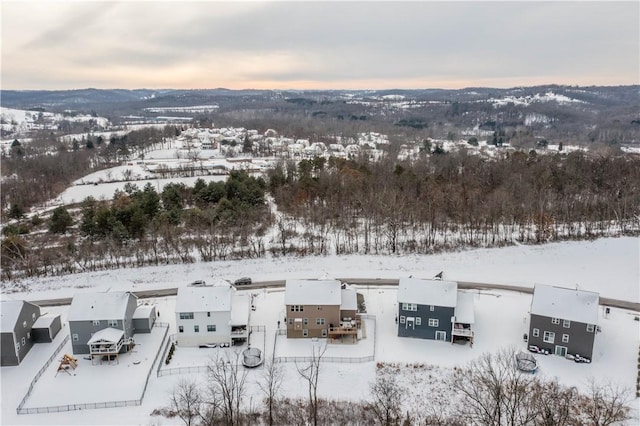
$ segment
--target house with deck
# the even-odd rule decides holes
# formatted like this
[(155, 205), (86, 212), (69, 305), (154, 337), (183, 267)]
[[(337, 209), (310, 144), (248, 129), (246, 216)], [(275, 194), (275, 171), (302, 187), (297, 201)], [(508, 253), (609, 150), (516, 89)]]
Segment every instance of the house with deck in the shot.
[(468, 341), (473, 345), (473, 325), (475, 321), (473, 294), (458, 291), (457, 282), (438, 280), (411, 278), (400, 278), (397, 297), (398, 305), (398, 337), (412, 337), (454, 342), (460, 340)]
[(116, 292), (107, 292), (83, 293), (74, 295), (68, 315), (68, 321), (73, 353), (78, 354), (89, 354), (93, 357), (99, 357), (117, 358), (117, 354), (130, 348), (133, 344), (133, 337), (135, 330), (133, 323), (133, 315), (137, 308), (137, 297), (130, 292), (114, 291)]
[(35, 342), (32, 333), (32, 329), (37, 320), (40, 316), (40, 307), (29, 302), (21, 300), (5, 300), (0, 303), (0, 324), (1, 328), (0, 363), (1, 366), (15, 366), (20, 364), (32, 347)]
[(285, 285), (286, 327), (288, 338), (329, 337), (334, 339), (343, 338), (349, 336), (355, 341), (357, 337), (360, 322), (357, 316), (357, 295), (355, 290), (346, 287), (336, 280), (287, 280)]
[(177, 332), (177, 341), (179, 346), (196, 346), (214, 344), (230, 344), (240, 340), (246, 340), (248, 336), (250, 302), (248, 292), (237, 292), (234, 287), (228, 284), (222, 284), (213, 286), (189, 286), (179, 288), (177, 296), (175, 309)]
[(592, 358), (594, 344), (598, 321), (599, 293), (545, 285), (536, 284), (531, 302), (528, 341), (530, 345), (534, 345), (547, 350), (551, 353), (562, 356), (569, 354)]

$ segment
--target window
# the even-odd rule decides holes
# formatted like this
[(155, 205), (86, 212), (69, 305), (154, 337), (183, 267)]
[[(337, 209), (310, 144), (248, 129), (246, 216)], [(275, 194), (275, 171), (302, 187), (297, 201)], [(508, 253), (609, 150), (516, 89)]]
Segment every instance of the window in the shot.
[(199, 325), (194, 325), (194, 332), (198, 333), (199, 331)]
[(72, 334), (72, 341), (77, 342), (79, 339), (78, 334)]
[(564, 343), (568, 343), (569, 341), (569, 335), (567, 334), (563, 334), (562, 337), (562, 342)]
[(430, 309), (429, 307), (430, 311), (432, 311), (433, 312), (435, 308), (434, 305), (430, 305)]
[(92, 322), (93, 326), (99, 326), (100, 324), (100, 320), (93, 320)]
[(321, 335), (323, 336), (321, 337), (327, 337), (327, 331), (326, 329), (322, 329)]
[(28, 332), (27, 335), (27, 339), (30, 339), (31, 337), (30, 332)]
[(307, 337), (308, 335), (308, 329), (303, 329), (303, 337)]
[(207, 317), (210, 317), (211, 315), (211, 313), (209, 312), (207, 312)]
[(318, 305), (317, 308), (317, 310), (322, 310), (322, 306)]
[(179, 315), (179, 319), (184, 320), (194, 319), (194, 315), (193, 312), (181, 312)]
[(539, 337), (539, 329), (537, 328), (533, 328), (533, 332), (532, 333), (533, 337)]
[(26, 344), (26, 338), (24, 337), (22, 337), (21, 342), (23, 346)]
[(400, 316), (400, 324), (405, 324), (405, 320), (406, 320), (405, 316)]
[(178, 329), (179, 333), (183, 333), (184, 332), (184, 328), (183, 326), (179, 326)]
[(207, 332), (215, 332), (216, 330), (216, 325), (207, 325)]
[(594, 328), (595, 328), (593, 324), (587, 324), (586, 329), (587, 332), (594, 332)]
[(118, 325), (118, 320), (108, 320), (108, 326), (111, 327), (117, 327)]
[(292, 312), (303, 312), (303, 306), (301, 305), (291, 305), (290, 310)]
[(34, 313), (32, 313), (32, 319), (34, 322), (36, 318), (36, 314)]
[(316, 325), (324, 325), (325, 323), (325, 318), (316, 318)]
[(438, 327), (439, 325), (439, 320), (437, 319), (429, 318), (428, 321), (428, 326), (433, 327)]
[(288, 323), (289, 325), (293, 325), (293, 318), (288, 318)]
[(417, 311), (417, 304), (403, 303), (402, 306), (402, 310), (409, 311)]
[(27, 327), (27, 323), (25, 320), (23, 323), (23, 328), (26, 328)]
[(552, 324), (556, 324), (556, 325), (560, 323), (560, 320), (557, 318), (552, 318)]
[(563, 328), (570, 328), (570, 321), (568, 320), (563, 320)]
[(415, 320), (415, 325), (421, 325), (421, 317), (416, 317)]
[(553, 332), (545, 331), (544, 333), (543, 340), (544, 342), (549, 343), (554, 343), (555, 339), (555, 333)]
[(16, 350), (20, 350), (20, 342), (16, 342)]
[(304, 325), (308, 325), (309, 321), (308, 318), (303, 318), (303, 323)]

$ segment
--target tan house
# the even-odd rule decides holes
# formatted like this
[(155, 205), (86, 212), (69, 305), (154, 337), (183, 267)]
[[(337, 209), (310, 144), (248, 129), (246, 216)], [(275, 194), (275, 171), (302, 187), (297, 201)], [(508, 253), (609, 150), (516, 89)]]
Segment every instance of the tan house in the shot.
[(355, 290), (343, 288), (338, 280), (287, 280), (285, 293), (287, 338), (319, 337), (338, 337), (348, 334), (355, 336), (357, 332), (356, 314), (357, 310), (357, 300)]

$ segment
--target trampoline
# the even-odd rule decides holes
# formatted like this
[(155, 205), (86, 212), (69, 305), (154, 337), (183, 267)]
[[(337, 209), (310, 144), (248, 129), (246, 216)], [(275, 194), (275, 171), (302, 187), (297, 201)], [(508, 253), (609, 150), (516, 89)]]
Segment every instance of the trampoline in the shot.
[(534, 373), (538, 370), (537, 361), (533, 355), (529, 353), (524, 352), (520, 352), (515, 355), (517, 368), (521, 371), (530, 373)]
[(248, 348), (243, 351), (243, 364), (245, 367), (252, 368), (259, 366), (263, 363), (262, 353), (260, 349), (256, 348)]

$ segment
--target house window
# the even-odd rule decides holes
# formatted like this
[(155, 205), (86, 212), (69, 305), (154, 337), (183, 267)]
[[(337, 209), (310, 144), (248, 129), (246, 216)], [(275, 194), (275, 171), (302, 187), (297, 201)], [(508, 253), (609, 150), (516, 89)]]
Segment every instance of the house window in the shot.
[(303, 329), (303, 337), (308, 337), (308, 329)]
[(303, 318), (303, 323), (304, 325), (308, 325), (309, 321), (308, 318)]
[(570, 321), (568, 320), (563, 320), (563, 328), (570, 328)]
[(415, 320), (415, 325), (421, 325), (421, 317), (416, 317)]
[(430, 305), (429, 309), (433, 312), (435, 308), (434, 305)]
[(16, 350), (18, 350), (19, 352), (20, 348), (20, 342), (16, 342)]
[(303, 312), (303, 306), (301, 305), (291, 305), (290, 310), (292, 312)]
[(316, 325), (324, 325), (325, 323), (325, 318), (316, 318)]
[(568, 343), (569, 341), (569, 335), (567, 334), (563, 334), (562, 337), (562, 342), (564, 343)]
[(555, 340), (555, 333), (553, 332), (545, 331), (544, 333), (543, 340), (544, 342), (553, 344)]
[(79, 339), (78, 334), (72, 334), (72, 341), (77, 342)]
[(403, 303), (402, 306), (402, 310), (407, 311), (417, 311), (417, 304)]
[(26, 328), (27, 327), (27, 323), (25, 320), (23, 323), (23, 328)]
[(184, 328), (181, 324), (178, 328), (179, 333), (183, 333), (184, 332)]
[(533, 332), (532, 333), (533, 337), (539, 337), (539, 329), (537, 328), (533, 328)]
[(198, 333), (199, 331), (199, 325), (194, 325), (194, 332)]
[(21, 341), (23, 346), (26, 344), (26, 338), (24, 337), (22, 337)]
[(293, 325), (293, 318), (288, 318), (288, 323), (289, 325)]
[(560, 323), (560, 322), (559, 318), (552, 318), (552, 324), (556, 324), (556, 325)]
[(400, 316), (400, 324), (405, 324), (405, 320), (406, 320), (405, 316)]
[(327, 337), (327, 331), (326, 329), (322, 329), (321, 334), (322, 337)]
[(317, 308), (317, 310), (322, 310), (322, 306), (318, 305)]
[(30, 339), (31, 337), (30, 332), (28, 332), (27, 335), (27, 339)]
[(183, 320), (187, 320), (194, 319), (194, 315), (193, 312), (181, 312), (179, 315), (179, 319)]
[(428, 321), (428, 326), (431, 327), (438, 327), (439, 325), (439, 320), (437, 319), (429, 318)]
[(593, 324), (587, 324), (586, 329), (587, 332), (594, 332), (594, 328), (595, 328)]
[(93, 320), (92, 322), (93, 326), (99, 326), (100, 324), (100, 320)]
[(34, 313), (32, 313), (32, 319), (34, 322), (36, 318), (36, 314)]
[(207, 325), (207, 332), (215, 332), (216, 330), (216, 325)]
[(108, 320), (108, 326), (111, 327), (117, 327), (118, 325), (118, 320)]
[(207, 312), (207, 317), (210, 317), (211, 315), (211, 313), (209, 312)]

